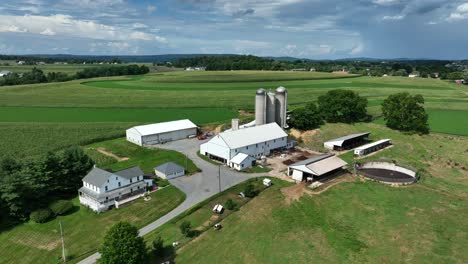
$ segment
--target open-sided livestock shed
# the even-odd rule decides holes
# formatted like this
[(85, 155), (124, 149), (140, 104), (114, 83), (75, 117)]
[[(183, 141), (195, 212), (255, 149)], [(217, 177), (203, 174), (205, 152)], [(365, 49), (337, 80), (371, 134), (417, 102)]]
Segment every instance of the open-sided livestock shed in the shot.
[(308, 176), (313, 178), (326, 176), (331, 174), (341, 169), (348, 164), (338, 157), (332, 154), (326, 154), (319, 156), (315, 157), (302, 161), (293, 164), (288, 167), (288, 175), (292, 177), (295, 181), (303, 181), (307, 179)]
[(197, 127), (194, 123), (187, 119), (181, 120), (168, 122), (158, 123), (148, 125), (136, 126), (126, 130), (126, 135), (127, 141), (134, 143), (141, 146), (146, 145), (153, 145), (172, 141), (187, 138), (190, 136), (197, 134)]
[(324, 143), (324, 147), (331, 150), (339, 150), (337, 151), (350, 149), (360, 145), (364, 143), (366, 138), (370, 135), (370, 132), (366, 132), (364, 133), (352, 134), (338, 138), (327, 141)]

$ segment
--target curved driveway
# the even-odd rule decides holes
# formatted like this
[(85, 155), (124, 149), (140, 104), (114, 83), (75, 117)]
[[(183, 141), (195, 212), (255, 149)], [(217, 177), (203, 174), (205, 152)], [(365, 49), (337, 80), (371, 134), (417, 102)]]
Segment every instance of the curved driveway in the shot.
[[(184, 154), (197, 165), (196, 166), (202, 170), (202, 172), (189, 176), (181, 177), (171, 180), (170, 183), (178, 188), (186, 194), (186, 200), (167, 214), (139, 230), (139, 235), (143, 236), (154, 230), (160, 226), (168, 222), (175, 217), (200, 202), (220, 192), (218, 176), (220, 167), (220, 175), (221, 191), (222, 191), (250, 178), (265, 175), (265, 173), (255, 174), (250, 174), (240, 173), (223, 166), (217, 166), (206, 161), (198, 157), (197, 153), (200, 144), (207, 141), (200, 141), (196, 138), (171, 142), (155, 146), (156, 148), (168, 149), (178, 151)], [(96, 253), (79, 262), (79, 264), (93, 264), (100, 257), (100, 253)], [(183, 166), (186, 164), (179, 164)]]

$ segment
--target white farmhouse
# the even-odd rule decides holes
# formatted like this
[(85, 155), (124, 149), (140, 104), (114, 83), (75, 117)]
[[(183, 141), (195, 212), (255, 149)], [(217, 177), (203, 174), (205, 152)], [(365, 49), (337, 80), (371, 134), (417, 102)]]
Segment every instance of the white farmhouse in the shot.
[(83, 179), (83, 186), (79, 190), (79, 197), (80, 203), (98, 213), (108, 210), (114, 207), (118, 208), (122, 204), (133, 200), (143, 195), (146, 190), (146, 187), (151, 187), (153, 183), (147, 180), (145, 182), (144, 174), (139, 167), (135, 167), (115, 172), (110, 172), (94, 167)]
[(220, 161), (235, 169), (240, 170), (250, 167), (255, 164), (255, 160), (268, 155), (274, 150), (293, 147), (293, 142), (289, 142), (287, 135), (277, 123), (270, 123), (263, 125), (235, 130), (225, 131), (214, 137), (209, 141), (200, 146), (200, 153), (212, 159)]
[(197, 134), (197, 127), (194, 123), (187, 119), (181, 120), (168, 122), (158, 123), (148, 125), (136, 126), (126, 130), (126, 135), (127, 141), (134, 143), (141, 146), (146, 145), (153, 145), (167, 142), (187, 138), (193, 136)]

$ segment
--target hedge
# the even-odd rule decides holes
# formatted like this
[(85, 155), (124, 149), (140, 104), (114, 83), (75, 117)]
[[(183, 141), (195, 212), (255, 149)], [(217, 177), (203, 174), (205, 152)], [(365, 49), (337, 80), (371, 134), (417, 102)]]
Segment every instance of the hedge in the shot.
[(71, 201), (65, 200), (58, 200), (50, 205), (49, 207), (52, 212), (56, 215), (64, 215), (68, 212), (73, 209), (73, 204)]
[(30, 219), (35, 222), (38, 223), (44, 223), (48, 221), (52, 216), (52, 212), (50, 209), (46, 208), (44, 209), (40, 209), (33, 211), (30, 215)]

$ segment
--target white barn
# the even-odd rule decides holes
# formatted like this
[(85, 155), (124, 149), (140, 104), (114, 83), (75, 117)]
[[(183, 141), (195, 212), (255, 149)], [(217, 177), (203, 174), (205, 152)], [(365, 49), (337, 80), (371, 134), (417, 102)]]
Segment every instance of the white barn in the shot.
[(126, 137), (128, 141), (141, 146), (146, 145), (153, 145), (172, 141), (187, 138), (190, 136), (193, 136), (197, 134), (197, 127), (194, 123), (187, 119), (181, 120), (168, 122), (158, 123), (148, 125), (136, 126), (126, 130)]
[(263, 125), (236, 130), (225, 131), (214, 137), (209, 141), (200, 146), (200, 153), (212, 159), (220, 161), (235, 169), (241, 170), (250, 167), (255, 164), (255, 160), (268, 155), (274, 150), (293, 147), (293, 142), (288, 142), (288, 136), (278, 124), (272, 123)]

